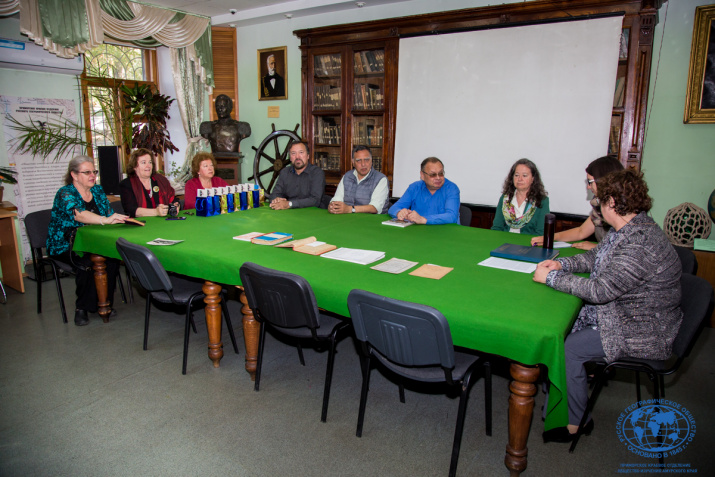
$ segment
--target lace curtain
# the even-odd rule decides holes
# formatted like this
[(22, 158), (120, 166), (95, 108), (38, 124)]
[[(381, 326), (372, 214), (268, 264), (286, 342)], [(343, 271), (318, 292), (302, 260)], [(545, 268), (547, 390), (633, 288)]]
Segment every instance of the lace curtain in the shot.
[(204, 104), (204, 89), (196, 72), (196, 64), (192, 57), (189, 47), (183, 48), (171, 48), (171, 54), (172, 72), (182, 124), (188, 140), (188, 144), (185, 153), (185, 159), (174, 180), (178, 187), (182, 187), (185, 182), (192, 178), (191, 167), (191, 161), (198, 152), (211, 152), (209, 141), (199, 135), (200, 126), (203, 114)]

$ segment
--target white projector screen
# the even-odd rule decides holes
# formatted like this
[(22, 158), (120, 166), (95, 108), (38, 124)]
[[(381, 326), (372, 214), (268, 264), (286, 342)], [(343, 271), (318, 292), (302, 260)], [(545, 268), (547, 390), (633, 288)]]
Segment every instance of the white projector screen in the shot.
[(400, 39), (399, 50), (399, 69), (393, 186), (393, 196), (401, 196), (411, 182), (419, 180), (419, 165), (424, 158), (434, 155), (443, 161), (447, 178), (459, 185), (462, 202), (496, 206), (504, 180), (514, 162), (524, 157), (536, 162), (549, 195), (551, 211), (586, 215), (589, 211), (584, 170), (590, 161), (607, 153), (623, 17), (613, 17)]

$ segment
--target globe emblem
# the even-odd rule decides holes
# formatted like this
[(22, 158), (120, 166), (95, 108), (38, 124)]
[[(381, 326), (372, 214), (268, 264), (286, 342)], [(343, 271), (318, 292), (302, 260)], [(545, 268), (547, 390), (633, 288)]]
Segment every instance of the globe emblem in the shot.
[(626, 416), (622, 426), (623, 436), (633, 447), (646, 452), (665, 452), (683, 445), (691, 431), (691, 424), (684, 414), (677, 409), (666, 405), (648, 405), (636, 409)]

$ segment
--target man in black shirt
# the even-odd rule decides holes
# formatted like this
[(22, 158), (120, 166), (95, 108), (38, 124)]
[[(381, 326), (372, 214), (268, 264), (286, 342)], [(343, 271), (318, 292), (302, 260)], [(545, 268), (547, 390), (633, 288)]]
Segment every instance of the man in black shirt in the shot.
[(317, 166), (309, 163), (309, 150), (307, 144), (300, 142), (295, 142), (289, 149), (290, 160), (293, 167), (287, 167), (282, 170), (272, 193), (270, 207), (276, 210), (292, 208), (319, 207), (325, 187), (325, 176), (323, 170)]

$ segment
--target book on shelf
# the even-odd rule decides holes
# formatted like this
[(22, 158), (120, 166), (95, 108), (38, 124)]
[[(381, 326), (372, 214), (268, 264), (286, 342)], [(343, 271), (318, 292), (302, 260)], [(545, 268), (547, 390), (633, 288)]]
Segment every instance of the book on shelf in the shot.
[(251, 239), (251, 243), (255, 244), (266, 245), (276, 245), (289, 240), (293, 237), (292, 234), (280, 232), (274, 232), (258, 236)]
[(538, 263), (545, 260), (551, 260), (559, 255), (559, 250), (547, 249), (540, 247), (527, 246), (512, 244), (503, 244), (503, 245), (491, 251), (490, 255), (495, 257), (523, 261)]
[(613, 107), (623, 107), (624, 102), (625, 82), (625, 77), (618, 77), (616, 83), (614, 94), (614, 98)]

